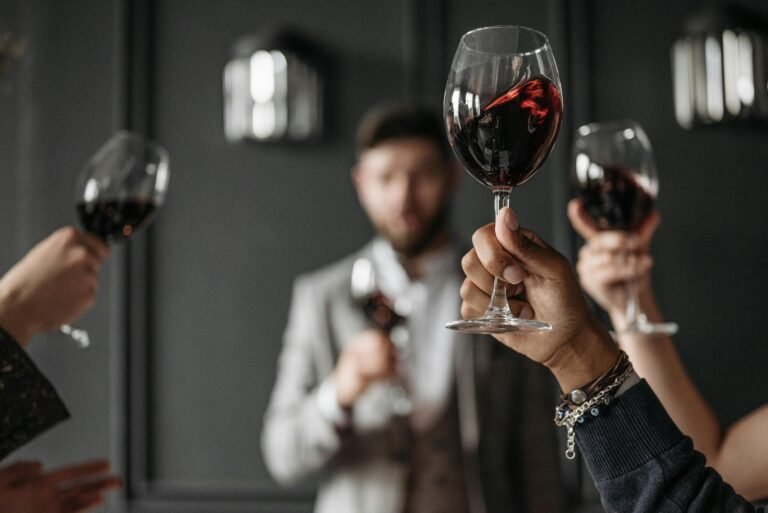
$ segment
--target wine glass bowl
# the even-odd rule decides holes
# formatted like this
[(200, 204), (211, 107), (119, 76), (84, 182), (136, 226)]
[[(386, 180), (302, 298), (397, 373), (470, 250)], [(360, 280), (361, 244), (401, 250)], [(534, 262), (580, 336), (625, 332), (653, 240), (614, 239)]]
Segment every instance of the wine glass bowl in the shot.
[(169, 169), (167, 151), (158, 145), (145, 139), (137, 134), (120, 130), (104, 144), (88, 162), (81, 173), (77, 189), (77, 209), (81, 224), (85, 230), (111, 242), (127, 239), (144, 226), (150, 223), (159, 207), (163, 204), (168, 185)]
[[(631, 233), (637, 230), (654, 209), (659, 189), (658, 173), (650, 140), (640, 124), (632, 120), (617, 120), (608, 122), (588, 124), (578, 128), (574, 142), (572, 180), (585, 211), (599, 230), (617, 230)], [(675, 323), (651, 323), (640, 307), (635, 283), (627, 283), (627, 302), (626, 309), (627, 325), (624, 331), (648, 334), (675, 334), (679, 328)]]
[[(476, 29), (464, 34), (457, 48), (446, 84), (443, 102), (443, 110), (448, 140), (457, 157), (468, 173), (493, 192), (496, 214), (509, 203), (510, 191), (528, 180), (536, 173), (551, 151), (560, 129), (563, 107), (560, 80), (555, 60), (547, 36), (535, 30), (517, 26), (493, 26)], [(460, 331), (480, 333), (498, 333), (510, 331), (549, 331), (552, 327), (544, 321), (519, 319), (510, 312), (506, 296), (506, 285), (500, 280), (495, 280), (490, 306), (481, 318), (450, 322), (446, 326)]]

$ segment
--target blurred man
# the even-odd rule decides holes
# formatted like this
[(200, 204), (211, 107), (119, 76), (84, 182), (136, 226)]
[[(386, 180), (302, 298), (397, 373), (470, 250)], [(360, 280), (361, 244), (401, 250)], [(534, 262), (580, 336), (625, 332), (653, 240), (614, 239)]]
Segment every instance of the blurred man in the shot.
[[(547, 399), (550, 391), (546, 377), (523, 359), (501, 350), (485, 337), (462, 335), (444, 328), (444, 323), (459, 317), (460, 252), (452, 240), (448, 222), (451, 197), (461, 174), (448, 152), (440, 123), (430, 112), (400, 108), (374, 111), (365, 118), (358, 132), (358, 158), (352, 176), (357, 195), (377, 234), (373, 241), (351, 256), (296, 280), (276, 383), (265, 418), (262, 445), (267, 467), (281, 484), (316, 478), (320, 486), (315, 509), (318, 513), (437, 512), (451, 513), (504, 512), (548, 513), (561, 510), (558, 469)], [(373, 268), (377, 287), (405, 318), (394, 331), (375, 328), (353, 297), (351, 283), (352, 268), (361, 257)], [(396, 392), (407, 390), (407, 409)], [(398, 351), (392, 339), (408, 351)]]

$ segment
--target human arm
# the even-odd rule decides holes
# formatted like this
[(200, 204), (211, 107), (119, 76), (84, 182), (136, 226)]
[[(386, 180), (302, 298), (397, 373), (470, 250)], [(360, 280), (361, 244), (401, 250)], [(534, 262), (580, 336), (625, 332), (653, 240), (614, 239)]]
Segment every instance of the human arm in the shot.
[[(616, 359), (618, 350), (605, 329), (589, 310), (580, 291), (577, 278), (566, 260), (533, 233), (519, 229), (516, 218), (511, 210), (503, 208), (496, 224), (483, 227), (473, 237), (474, 249), (462, 260), (467, 279), (462, 287), (462, 314), (466, 317), (482, 311), (488, 301), (493, 276), (502, 277), (509, 266), (517, 268), (536, 319), (548, 321), (554, 326), (552, 332), (531, 334), (519, 333), (496, 335), (497, 339), (509, 347), (546, 366), (555, 376), (564, 392), (572, 390), (601, 377)], [(715, 471), (705, 468), (704, 459), (694, 451), (660, 407), (631, 399), (644, 389), (631, 388), (614, 401), (605, 414), (589, 420), (576, 428), (576, 435), (602, 493), (604, 504), (609, 511), (664, 512), (721, 512), (734, 513), (751, 512), (755, 509), (722, 481)], [(624, 447), (637, 458), (627, 459), (624, 451), (613, 450)], [(605, 487), (606, 478), (612, 481), (612, 486)]]
[(109, 251), (104, 243), (93, 237), (68, 227), (56, 231), (34, 247), (0, 279), (0, 458), (69, 416), (68, 412), (53, 388), (25, 353), (24, 348), (33, 336), (55, 328), (78, 317), (92, 305), (98, 282), (98, 272)]
[(120, 486), (121, 482), (119, 478), (109, 473), (109, 464), (105, 461), (91, 461), (68, 466), (51, 471), (44, 471), (42, 465), (37, 462), (22, 461), (0, 469), (0, 503), (3, 513), (78, 513), (88, 511), (104, 503), (104, 496), (107, 492)]
[(694, 447), (706, 456), (708, 461), (740, 493), (752, 500), (768, 497), (768, 445), (763, 443), (763, 435), (768, 429), (768, 405), (742, 419), (723, 433), (713, 412), (688, 375), (671, 338), (663, 335), (654, 336), (621, 332), (626, 323), (624, 283), (628, 280), (637, 285), (641, 307), (652, 322), (661, 322), (663, 318), (656, 303), (650, 279), (651, 264), (649, 246), (659, 220), (655, 213), (633, 234), (596, 231), (577, 200), (572, 200), (568, 209), (568, 215), (576, 231), (587, 241), (580, 251), (577, 267), (582, 286), (610, 316), (617, 331), (620, 345), (628, 354), (638, 374), (646, 379), (678, 427), (693, 439)]

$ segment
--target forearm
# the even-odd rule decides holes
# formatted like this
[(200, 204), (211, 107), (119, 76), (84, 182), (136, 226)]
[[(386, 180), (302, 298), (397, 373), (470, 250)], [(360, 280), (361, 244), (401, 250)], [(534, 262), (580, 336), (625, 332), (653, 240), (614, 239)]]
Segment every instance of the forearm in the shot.
[(679, 431), (645, 382), (641, 382), (613, 401), (604, 415), (591, 419), (576, 428), (576, 439), (592, 474), (607, 510), (624, 512), (751, 513), (755, 511), (754, 507), (742, 498), (711, 469), (705, 467), (704, 457), (694, 451), (691, 442)]
[(765, 435), (768, 431), (768, 403), (751, 413), (734, 424), (726, 431), (717, 459), (711, 463), (721, 474), (725, 480), (732, 484), (736, 490), (750, 500), (756, 500), (768, 498), (768, 445), (764, 444)]
[[(701, 452), (711, 461), (717, 461), (721, 440), (721, 433), (719, 424), (712, 410), (700, 394), (685, 368), (671, 338), (664, 335), (649, 336), (641, 334), (620, 333), (625, 321), (624, 312), (610, 312), (612, 322), (619, 333), (619, 345), (629, 356), (638, 375), (646, 379), (674, 422), (684, 433), (692, 438), (696, 449)], [(640, 303), (650, 322), (663, 322), (663, 317), (651, 292), (648, 291), (640, 295)]]

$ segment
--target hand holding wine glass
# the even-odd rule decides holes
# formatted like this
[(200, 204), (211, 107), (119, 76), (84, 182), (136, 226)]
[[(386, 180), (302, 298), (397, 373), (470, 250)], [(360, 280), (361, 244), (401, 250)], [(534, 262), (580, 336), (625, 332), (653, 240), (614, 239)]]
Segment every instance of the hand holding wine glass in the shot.
[[(581, 209), (574, 211), (579, 206), (572, 206), (568, 212), (576, 229), (594, 246), (598, 239), (589, 233), (605, 232), (600, 236), (599, 249), (611, 260), (605, 262), (605, 266), (611, 265), (611, 271), (626, 276), (624, 288), (626, 325), (622, 331), (650, 334), (674, 334), (679, 327), (674, 323), (652, 323), (640, 306), (638, 295), (639, 280), (648, 280), (651, 262), (647, 252), (647, 247), (658, 223), (658, 217), (653, 208), (658, 192), (657, 172), (649, 139), (640, 125), (632, 121), (616, 121), (607, 123), (595, 123), (579, 128), (574, 145), (573, 181), (581, 202)], [(606, 303), (616, 304), (616, 300), (606, 299)]]
[[(444, 113), (450, 145), (469, 174), (494, 192), (496, 215), (502, 207), (509, 206), (510, 192), (534, 175), (551, 151), (560, 127), (563, 105), (558, 70), (547, 37), (538, 31), (519, 26), (495, 26), (472, 30), (462, 37), (455, 55), (445, 88)], [(481, 317), (448, 323), (446, 327), (466, 332), (499, 333), (510, 331), (547, 331), (553, 329), (547, 322), (517, 318), (511, 313), (506, 296), (506, 284), (497, 278), (487, 311)]]
[[(110, 243), (128, 239), (152, 221), (157, 211), (163, 204), (167, 190), (169, 177), (169, 159), (167, 151), (159, 145), (144, 138), (138, 134), (126, 131), (118, 131), (92, 157), (81, 172), (76, 192), (76, 208), (81, 224), (86, 231)], [(87, 347), (89, 343), (88, 333), (65, 324), (60, 330), (73, 338), (83, 347)]]
[(405, 319), (404, 312), (398, 312), (397, 304), (381, 292), (377, 284), (376, 274), (371, 260), (361, 256), (354, 263), (351, 276), (351, 293), (353, 298), (362, 308), (365, 315), (374, 327), (386, 335), (387, 342), (394, 346), (395, 367), (393, 381), (389, 390), (389, 404), (394, 414), (401, 416), (408, 415), (412, 409), (412, 404), (405, 386), (402, 366), (408, 353), (408, 337), (404, 323)]
[(70, 226), (58, 229), (37, 244), (18, 262), (0, 278), (0, 326), (6, 331), (23, 347), (35, 336), (55, 329), (63, 323), (70, 322), (84, 314), (94, 303), (99, 282), (99, 272), (109, 253), (109, 247), (96, 237)]

